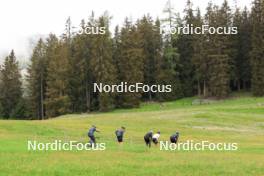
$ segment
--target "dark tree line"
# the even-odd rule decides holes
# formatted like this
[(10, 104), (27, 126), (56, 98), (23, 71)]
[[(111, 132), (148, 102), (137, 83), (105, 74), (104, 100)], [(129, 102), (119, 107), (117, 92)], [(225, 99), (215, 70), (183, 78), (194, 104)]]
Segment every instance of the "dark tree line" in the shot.
[[(258, 96), (264, 96), (264, 0), (254, 0), (252, 10), (236, 8), (233, 12), (226, 1), (220, 6), (209, 3), (206, 9), (206, 13), (202, 16), (199, 8), (194, 9), (192, 3), (188, 0), (182, 19), (174, 11), (169, 2), (164, 9), (165, 19), (154, 19), (150, 16), (146, 15), (134, 23), (129, 18), (125, 18), (123, 26), (116, 26), (113, 36), (109, 29), (111, 17), (106, 13), (97, 18), (92, 13), (88, 20), (82, 20), (80, 26), (83, 30), (88, 27), (106, 27), (105, 35), (76, 34), (73, 30), (70, 18), (66, 21), (64, 34), (59, 37), (51, 33), (46, 39), (40, 39), (35, 47), (27, 70), (26, 87), (22, 88), (21, 75), (18, 62), (13, 51), (6, 58), (0, 69), (0, 116), (6, 118), (17, 118), (44, 119), (68, 113), (77, 113), (95, 111), (108, 111), (114, 108), (127, 108), (138, 107), (141, 101), (165, 101), (197, 95), (203, 97), (226, 98), (233, 91), (247, 90)], [(172, 84), (172, 92), (168, 93), (94, 93), (93, 88), (94, 82), (108, 84), (117, 84), (121, 82), (127, 82), (131, 84), (141, 82), (148, 85), (161, 84)], [(160, 26), (183, 26), (190, 23), (197, 27), (206, 24), (213, 27), (238, 27), (238, 35), (226, 35), (210, 34), (198, 35), (172, 34), (165, 31), (161, 34)]]

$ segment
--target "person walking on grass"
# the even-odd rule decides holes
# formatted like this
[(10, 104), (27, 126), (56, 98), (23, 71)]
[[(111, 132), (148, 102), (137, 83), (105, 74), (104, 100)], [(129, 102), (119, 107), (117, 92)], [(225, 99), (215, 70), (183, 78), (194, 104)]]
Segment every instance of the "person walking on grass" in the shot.
[(152, 140), (155, 145), (159, 144), (158, 143), (158, 140), (160, 136), (160, 131), (157, 132), (157, 133), (153, 135)]
[(94, 134), (94, 132), (101, 132), (97, 130), (96, 127), (97, 126), (91, 125), (93, 126), (89, 129), (88, 134), (89, 139), (90, 137), (90, 144), (95, 144), (96, 142)]
[(179, 136), (179, 132), (177, 132), (173, 134), (170, 136), (170, 140), (172, 144), (173, 143), (177, 144), (177, 143)]
[(144, 140), (146, 144), (146, 147), (147, 145), (150, 149), (151, 145), (151, 144), (153, 133), (152, 129), (150, 132), (149, 130), (149, 132), (145, 134), (144, 139)]
[(117, 139), (118, 143), (121, 144), (122, 144), (123, 140), (123, 138), (125, 131), (125, 127), (122, 126), (121, 128), (115, 131), (115, 132)]

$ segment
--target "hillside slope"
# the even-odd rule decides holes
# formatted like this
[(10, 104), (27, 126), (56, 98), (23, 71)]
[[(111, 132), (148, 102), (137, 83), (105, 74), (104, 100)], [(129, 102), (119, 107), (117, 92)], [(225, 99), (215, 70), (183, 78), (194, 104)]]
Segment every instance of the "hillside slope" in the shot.
[[(234, 98), (222, 101), (214, 101), (209, 104), (194, 104), (196, 98), (189, 98), (160, 104), (156, 103), (151, 103), (143, 104), (141, 108), (128, 110), (115, 110), (114, 112), (104, 113), (67, 115), (56, 118), (43, 121), (32, 121), (0, 120), (0, 175), (78, 175), (135, 176), (149, 175), (154, 176), (167, 175), (165, 176), (186, 175), (201, 175), (205, 176), (220, 175), (235, 175), (246, 176), (250, 175), (259, 176), (264, 174), (264, 98), (254, 98), (246, 96), (239, 98)], [(160, 130), (161, 134), (160, 140), (166, 141), (173, 132), (180, 131), (180, 143), (187, 140), (216, 142), (238, 143), (238, 151), (160, 151), (159, 148), (154, 146), (150, 149), (146, 148), (143, 139), (144, 134), (151, 129), (155, 131)], [(83, 143), (88, 141), (86, 134), (88, 129), (92, 124), (96, 125), (101, 132), (97, 134), (98, 138), (98, 142), (106, 142), (106, 151), (27, 151), (27, 140), (35, 140), (41, 142), (52, 142), (56, 140), (68, 141), (73, 140), (83, 142)], [(123, 146), (118, 146), (115, 140), (114, 131), (121, 126), (126, 126), (125, 141)]]

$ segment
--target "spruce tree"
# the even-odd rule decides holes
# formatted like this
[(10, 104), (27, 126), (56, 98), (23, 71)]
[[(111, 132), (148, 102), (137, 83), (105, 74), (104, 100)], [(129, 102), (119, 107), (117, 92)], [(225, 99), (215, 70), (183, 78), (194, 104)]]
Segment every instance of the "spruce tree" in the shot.
[[(203, 34), (194, 34), (193, 50), (194, 52), (192, 56), (192, 63), (194, 66), (195, 71), (194, 74), (195, 81), (197, 85), (197, 88), (196, 88), (198, 96), (204, 95), (202, 96), (206, 97), (207, 96), (207, 92), (208, 72), (208, 58), (206, 54), (207, 37)], [(201, 16), (200, 10), (198, 7), (196, 17), (195, 15), (194, 27), (200, 27), (204, 24), (203, 20)]]
[(238, 52), (239, 52), (237, 56), (239, 58), (237, 63), (239, 72), (241, 76), (240, 77), (241, 85), (243, 89), (247, 90), (250, 88), (251, 84), (251, 75), (250, 56), (250, 52), (252, 48), (251, 45), (252, 45), (251, 42), (252, 24), (250, 19), (250, 15), (246, 7), (245, 7), (242, 13), (241, 18), (241, 23), (239, 31), (240, 35), (239, 36), (239, 47)]
[[(228, 34), (222, 34), (220, 35), (216, 33), (214, 34), (209, 34), (208, 51), (209, 69), (209, 85), (211, 96), (220, 98), (224, 98), (228, 96), (229, 92), (230, 74), (230, 69), (231, 65), (230, 56), (231, 51), (230, 48), (230, 39)], [(214, 6), (213, 10), (209, 16), (209, 25), (215, 27), (215, 28), (220, 27), (231, 27), (230, 8), (225, 0), (222, 7)]]
[[(213, 39), (212, 35), (208, 33), (207, 33), (202, 37), (204, 37), (203, 41), (201, 44), (204, 50), (205, 51), (200, 54), (204, 54), (203, 59), (203, 61), (201, 61), (201, 67), (204, 72), (203, 77), (202, 89), (204, 97), (211, 96), (210, 91), (210, 74), (211, 76), (210, 70), (211, 68), (209, 55), (213, 53), (214, 51), (214, 47), (211, 46)], [(216, 17), (216, 14), (212, 2), (209, 2), (207, 7), (206, 10), (206, 14), (205, 12), (203, 23), (206, 25), (210, 26), (214, 26), (214, 22)], [(197, 50), (198, 49), (199, 51), (199, 47), (195, 49)], [(196, 59), (192, 60), (195, 62)]]
[[(179, 77), (179, 72), (181, 67), (179, 53), (177, 46), (178, 34), (171, 34), (171, 32), (166, 30), (161, 32), (163, 36), (161, 41), (162, 49), (162, 57), (160, 62), (159, 63), (159, 67), (160, 67), (157, 78), (158, 84), (169, 85), (173, 86), (172, 87), (172, 92), (168, 93), (158, 93), (158, 100), (161, 101), (173, 100), (179, 98), (183, 96), (181, 83)], [(166, 16), (162, 21), (162, 22), (161, 26), (165, 28), (165, 29), (169, 28), (170, 29), (177, 26), (177, 21), (179, 18), (177, 14), (175, 13), (170, 1), (168, 1), (165, 8), (163, 12), (167, 15)]]
[[(96, 83), (101, 83), (105, 85), (111, 85), (115, 83), (116, 81), (116, 71), (114, 66), (112, 48), (112, 41), (110, 33), (109, 28), (110, 17), (106, 14), (102, 15), (104, 16), (99, 17), (99, 18), (96, 23), (96, 27), (105, 27), (105, 34), (99, 34), (94, 36), (93, 43), (91, 50), (91, 70), (93, 74)], [(98, 95), (99, 109), (101, 111), (107, 111), (113, 108), (114, 106), (114, 94), (105, 92), (101, 92), (96, 94)]]
[(16, 118), (15, 110), (22, 99), (22, 88), (21, 75), (18, 62), (16, 59), (14, 51), (12, 50), (9, 56), (6, 57), (0, 71), (0, 101), (2, 105), (2, 116), (7, 119), (10, 118)]
[[(68, 61), (68, 69), (67, 76), (68, 74), (67, 85), (67, 92), (69, 96), (71, 107), (72, 108), (70, 108), (72, 112), (83, 112), (90, 111), (87, 109), (91, 109), (86, 107), (86, 91), (85, 87), (86, 79), (85, 81), (86, 75), (86, 68), (88, 68), (86, 64), (86, 54), (89, 50), (89, 49), (86, 45), (86, 37), (85, 33), (81, 34), (73, 35), (71, 32), (71, 28), (67, 27), (71, 25), (70, 21), (69, 20), (66, 26), (66, 34), (67, 33), (68, 33), (65, 37), (64, 35), (64, 40), (67, 44), (68, 56), (67, 55)], [(79, 27), (83, 29), (87, 26), (86, 25), (84, 20), (83, 19)]]
[[(98, 100), (98, 96), (93, 92), (93, 82), (95, 82), (95, 78), (91, 68), (93, 44), (97, 36), (89, 34), (83, 33), (82, 34), (78, 34), (73, 37), (71, 47), (72, 58), (69, 60), (69, 64), (68, 87), (69, 91), (68, 93), (70, 98), (71, 104), (71, 108), (73, 112), (89, 112), (93, 110), (99, 110)], [(80, 27), (83, 30), (88, 27), (93, 27), (98, 26), (94, 16), (94, 13), (92, 13), (87, 23), (83, 19), (81, 22)]]
[[(116, 82), (118, 83), (122, 82), (122, 77), (121, 72), (122, 68), (119, 67), (119, 66), (121, 59), (121, 34), (119, 26), (116, 26), (115, 28), (113, 40), (113, 62), (116, 69)], [(115, 105), (117, 108), (122, 107), (122, 101), (124, 100), (121, 100), (122, 93), (117, 93), (115, 97)]]
[(58, 41), (57, 43), (53, 43), (53, 48), (48, 48), (53, 52), (49, 52), (49, 57), (53, 58), (52, 59), (48, 61), (47, 76), (47, 89), (45, 102), (46, 108), (46, 113), (48, 117), (52, 117), (64, 114), (68, 112), (69, 112), (70, 101), (67, 92), (67, 88), (68, 58), (67, 60), (68, 53), (68, 49), (64, 42), (62, 41)]
[[(118, 78), (119, 82), (126, 82), (129, 84), (143, 83), (144, 77), (144, 56), (143, 51), (144, 53), (143, 46), (140, 34), (135, 25), (134, 25), (126, 18), (119, 37), (116, 35), (119, 39), (117, 51), (121, 53), (116, 61), (117, 63), (117, 69), (119, 73)], [(131, 92), (122, 93), (118, 94), (118, 102), (119, 107), (131, 108), (132, 107), (138, 107), (140, 103), (141, 93)]]
[(234, 56), (234, 71), (235, 85), (231, 85), (233, 89), (240, 91), (242, 88), (246, 90), (250, 87), (251, 72), (250, 61), (251, 39), (251, 32), (252, 28), (247, 9), (245, 8), (242, 13), (238, 8), (236, 11), (234, 15), (233, 22), (233, 26), (237, 27), (239, 32), (235, 35), (233, 35), (233, 43), (234, 41), (233, 49), (237, 51), (236, 52)]
[(40, 119), (38, 120), (44, 119), (45, 115), (45, 109), (44, 105), (46, 90), (47, 65), (46, 50), (46, 46), (42, 39), (40, 39), (37, 44), (33, 51), (33, 53), (31, 57), (31, 63), (29, 66), (28, 71), (28, 75), (27, 79), (28, 83), (29, 95), (31, 110), (31, 114), (33, 118)]
[(254, 95), (259, 96), (263, 96), (264, 94), (264, 43), (264, 31), (263, 33), (264, 25), (264, 18), (263, 20), (264, 12), (264, 1), (262, 0), (255, 0), (253, 4), (254, 4), (252, 11), (252, 24), (253, 28), (252, 35), (252, 45), (251, 58), (252, 78), (251, 80), (252, 84), (252, 90)]
[[(192, 63), (192, 59), (194, 51), (193, 47), (194, 37), (192, 34), (185, 34), (181, 33), (177, 42), (177, 45), (179, 50), (181, 67), (180, 72), (180, 79), (182, 83), (184, 96), (193, 96), (194, 94), (194, 67)], [(185, 10), (184, 9), (185, 15), (183, 20), (183, 24), (179, 24), (179, 26), (189, 25), (193, 24), (195, 20), (192, 7), (192, 4), (190, 0), (188, 0), (187, 3)]]
[[(161, 53), (161, 47), (159, 42), (160, 40), (159, 27), (155, 27), (153, 20), (149, 15), (147, 15), (137, 22), (137, 26), (139, 34), (141, 35), (141, 38), (142, 42), (144, 51), (143, 51), (145, 56), (144, 59), (144, 83), (151, 86), (151, 85), (155, 85), (157, 83), (156, 81), (158, 73), (159, 68), (159, 64), (158, 64), (161, 57), (160, 55)], [(149, 91), (149, 92), (143, 94), (144, 98), (148, 100), (152, 100), (155, 96), (154, 92)]]

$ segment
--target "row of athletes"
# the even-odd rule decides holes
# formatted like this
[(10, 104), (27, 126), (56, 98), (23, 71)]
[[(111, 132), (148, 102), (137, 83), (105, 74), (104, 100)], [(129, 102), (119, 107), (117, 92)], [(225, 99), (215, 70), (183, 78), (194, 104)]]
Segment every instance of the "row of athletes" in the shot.
[[(156, 146), (158, 144), (160, 135), (161, 134), (160, 131), (158, 131), (154, 134), (152, 130), (148, 132), (144, 135), (144, 140), (146, 144), (146, 146), (151, 147), (151, 143), (153, 142)], [(126, 130), (126, 128), (122, 126), (122, 127), (116, 130), (115, 133), (118, 143), (122, 143), (123, 141), (124, 134)], [(95, 132), (99, 132), (101, 131), (97, 130), (97, 127), (93, 125), (89, 130), (88, 132), (88, 136), (90, 139), (90, 143), (96, 143), (96, 139), (94, 135)], [(170, 136), (170, 139), (171, 143), (175, 143), (176, 144), (179, 138), (179, 132), (176, 132)]]

